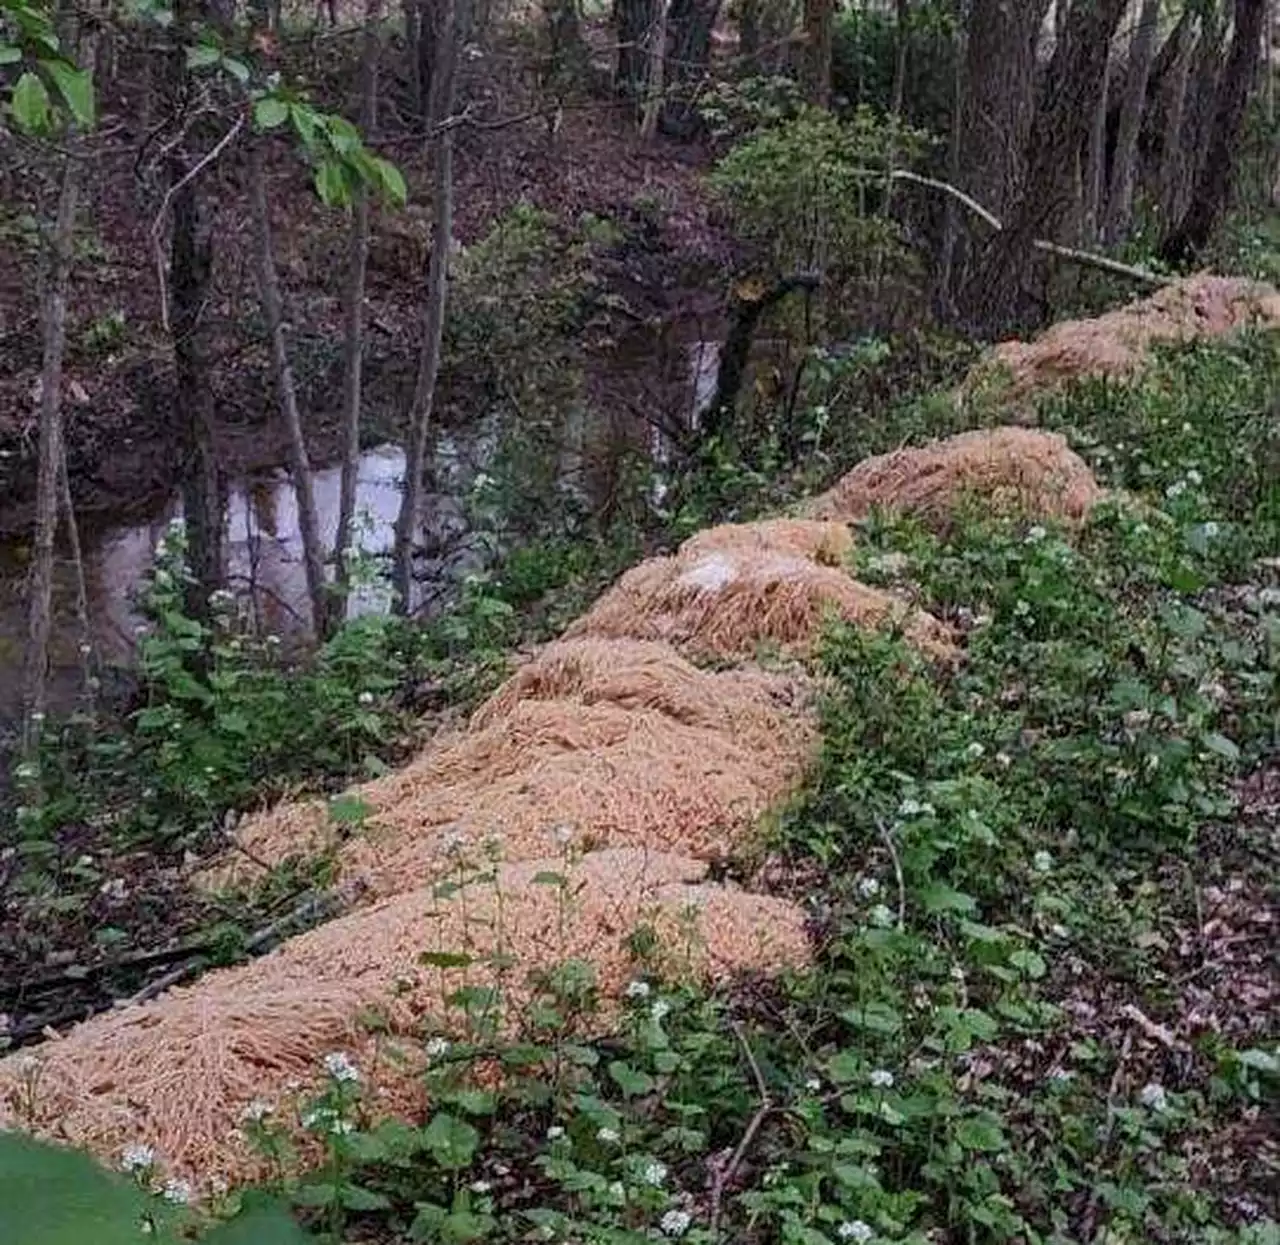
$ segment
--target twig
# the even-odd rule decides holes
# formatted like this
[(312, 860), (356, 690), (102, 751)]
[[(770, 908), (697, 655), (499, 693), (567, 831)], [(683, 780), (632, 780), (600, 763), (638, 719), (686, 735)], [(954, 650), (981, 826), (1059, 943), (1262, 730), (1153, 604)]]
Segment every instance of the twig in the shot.
[(887, 827), (881, 819), (877, 817), (876, 824), (881, 838), (889, 853), (894, 869), (898, 893), (898, 928), (901, 932), (905, 927), (905, 910), (906, 902), (904, 876), (899, 858), (890, 833)]
[(1121, 1010), (1121, 1014), (1139, 1027), (1145, 1035), (1170, 1050), (1187, 1050), (1186, 1044), (1179, 1040), (1168, 1028), (1153, 1021), (1139, 1008), (1133, 1004), (1126, 1004)]
[(773, 1109), (773, 1103), (759, 1065), (739, 1025), (733, 1021), (732, 1028), (753, 1073), (760, 1097), (760, 1103), (742, 1136), (729, 1161), (715, 1176), (711, 1197), (709, 1228), (713, 1237), (718, 1235), (724, 1192), (735, 1175), (763, 1122)]

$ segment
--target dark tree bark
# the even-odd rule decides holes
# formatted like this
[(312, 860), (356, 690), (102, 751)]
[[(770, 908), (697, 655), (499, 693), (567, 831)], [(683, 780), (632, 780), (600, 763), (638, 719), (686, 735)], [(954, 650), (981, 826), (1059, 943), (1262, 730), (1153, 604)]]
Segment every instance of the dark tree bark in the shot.
[(1099, 236), (1106, 199), (1107, 118), (1111, 91), (1111, 72), (1109, 65), (1104, 71), (1102, 84), (1095, 105), (1086, 149), (1081, 187), (1080, 236), (1082, 242), (1089, 244), (1096, 242)]
[(830, 106), (833, 40), (835, 8), (834, 0), (805, 0), (804, 11), (805, 48), (803, 66), (803, 77), (806, 96), (810, 103), (823, 109)]
[(433, 79), (428, 132), (436, 137), (433, 186), (434, 214), (432, 245), (424, 297), (424, 324), (417, 376), (409, 420), (410, 434), (406, 457), (406, 478), (396, 523), (393, 556), (393, 586), (396, 592), (395, 609), (404, 615), (413, 611), (412, 564), (419, 517), (422, 480), (441, 357), (453, 223), (453, 129), (436, 130), (451, 113), (454, 105), (461, 0), (442, 0), (439, 51)]
[(1111, 42), (1128, 0), (1075, 0), (1047, 71), (1041, 99), (1027, 143), (1025, 187), (1005, 216), (1006, 227), (988, 248), (963, 291), (962, 314), (975, 329), (1000, 332), (1037, 323), (1043, 309), (1043, 293), (1031, 287), (1029, 280), (1033, 267), (1040, 263), (1034, 243), (1039, 238), (1058, 242), (1078, 206), (1077, 190), (1099, 94), (1103, 88)]
[(1119, 119), (1106, 205), (1104, 235), (1106, 241), (1114, 245), (1123, 240), (1130, 227), (1138, 160), (1138, 143), (1147, 102), (1147, 90), (1157, 39), (1161, 0), (1144, 0), (1130, 44), (1125, 72)]
[[(206, 313), (211, 300), (213, 257), (212, 225), (201, 201), (195, 159), (178, 143), (167, 160), (172, 196), (172, 226), (168, 280), (170, 333), (174, 360), (175, 410), (182, 467), (182, 491), (188, 568), (191, 576), (185, 595), (188, 615), (206, 621), (210, 618), (209, 598), (223, 581), (223, 530), (222, 481), (216, 455)], [(174, 47), (169, 59), (170, 111), (175, 118), (183, 112), (191, 83), (186, 64), (185, 44), (194, 38), (193, 27), (211, 17), (221, 21), (223, 9), (189, 0), (177, 6)]]
[(1236, 0), (1234, 33), (1227, 61), (1219, 82), (1218, 96), (1207, 154), (1185, 214), (1161, 244), (1161, 258), (1170, 264), (1183, 265), (1193, 260), (1205, 250), (1228, 207), (1234, 179), (1237, 155), (1250, 93), (1257, 75), (1267, 0)]
[(698, 122), (695, 104), (699, 87), (708, 77), (711, 46), (711, 34), (720, 11), (720, 0), (671, 0), (668, 21), (667, 59), (663, 74), (667, 92), (661, 112), (661, 127), (664, 133), (681, 138), (691, 137), (697, 129)]
[(1158, 133), (1153, 136), (1153, 147), (1159, 154), (1153, 193), (1163, 221), (1167, 223), (1176, 217), (1176, 200), (1184, 156), (1180, 143), (1188, 93), (1192, 61), (1196, 46), (1196, 13), (1189, 2), (1161, 51), (1152, 70), (1152, 78), (1156, 88), (1159, 119)]
[[(654, 6), (655, 0), (614, 0), (614, 22), (618, 49), (615, 76), (615, 89), (618, 94), (638, 102), (644, 98), (647, 75), (646, 52), (646, 36), (656, 14)], [(657, 4), (666, 0), (656, 0)]]

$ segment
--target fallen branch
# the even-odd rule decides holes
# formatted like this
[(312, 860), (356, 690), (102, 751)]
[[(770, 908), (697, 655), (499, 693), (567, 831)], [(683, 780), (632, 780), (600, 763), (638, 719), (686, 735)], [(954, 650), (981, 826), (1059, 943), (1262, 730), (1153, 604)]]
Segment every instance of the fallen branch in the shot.
[[(1032, 242), (1033, 249), (1083, 266), (1092, 267), (1155, 288), (1162, 288), (1170, 284), (1171, 278), (1097, 254), (1045, 240), (1037, 239)], [(950, 197), (997, 232), (1004, 232), (1005, 227), (999, 218), (975, 199), (952, 184), (905, 170), (892, 170), (890, 179), (905, 182), (936, 190)]]

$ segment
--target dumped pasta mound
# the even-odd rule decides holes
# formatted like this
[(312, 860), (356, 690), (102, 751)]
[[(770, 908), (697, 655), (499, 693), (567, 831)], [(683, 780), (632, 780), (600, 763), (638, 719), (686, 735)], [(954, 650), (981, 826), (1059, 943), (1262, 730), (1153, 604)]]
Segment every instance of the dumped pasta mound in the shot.
[[(22, 1126), (49, 1138), (86, 1146), (113, 1166), (129, 1144), (151, 1145), (163, 1173), (189, 1179), (198, 1188), (256, 1178), (264, 1168), (239, 1127), (247, 1114), (267, 1110), (309, 1147), (297, 1114), (301, 1093), (318, 1085), (323, 1057), (335, 1051), (354, 1052), (369, 1115), (420, 1115), (425, 1104), (416, 1083), (426, 1036), (465, 1037), (474, 1021), (446, 1001), (462, 986), (495, 987), (499, 1031), (519, 1033), (521, 1012), (539, 995), (538, 974), (568, 961), (590, 962), (602, 999), (616, 999), (628, 977), (651, 972), (668, 979), (717, 979), (743, 970), (772, 971), (803, 964), (809, 956), (802, 911), (793, 904), (705, 881), (706, 864), (682, 856), (607, 850), (568, 864), (562, 859), (531, 860), (465, 879), (447, 896), (427, 885), (294, 938), (267, 956), (241, 967), (219, 970), (152, 1003), (91, 1019), (37, 1053), (0, 1059), (0, 1127)], [(636, 963), (631, 935), (642, 926), (657, 936), (646, 941), (665, 950), (662, 960)], [(452, 953), (467, 963), (423, 965), (423, 953)], [(372, 1015), (379, 1019), (375, 1037), (364, 1022)]]
[(1264, 283), (1200, 273), (1171, 283), (1150, 297), (1095, 318), (1060, 322), (1029, 343), (1011, 340), (997, 345), (970, 375), (963, 388), (968, 392), (989, 379), (1009, 382), (998, 390), (1001, 398), (1018, 399), (1046, 391), (1069, 380), (1087, 376), (1123, 376), (1134, 372), (1154, 344), (1224, 336), (1256, 324), (1280, 326), (1280, 292)]
[(980, 498), (986, 508), (1079, 522), (1104, 495), (1086, 462), (1069, 449), (1062, 435), (1018, 427), (971, 431), (920, 447), (903, 449), (864, 460), (826, 492), (809, 503), (809, 512), (818, 517), (855, 523), (879, 508), (915, 515), (930, 526), (944, 530), (966, 498)]
[(709, 859), (724, 857), (758, 817), (796, 788), (816, 750), (816, 734), (802, 686), (795, 679), (753, 671), (701, 672), (662, 644), (596, 641), (555, 643), (522, 669), (478, 711), (469, 729), (433, 745), (406, 768), (349, 792), (365, 809), (359, 834), (341, 843), (323, 803), (285, 805), (244, 822), (235, 833), (240, 848), (202, 879), (213, 887), (252, 879), (262, 866), (335, 850), (340, 876), (361, 875), (378, 895), (393, 894), (440, 875), (460, 850), (487, 851), (508, 862), (543, 856), (554, 833), (587, 846), (661, 848)]
[(565, 632), (567, 638), (620, 637), (665, 641), (697, 657), (749, 658), (764, 644), (805, 651), (818, 639), (826, 616), (834, 616), (866, 628), (899, 627), (909, 640), (931, 656), (946, 659), (955, 655), (950, 632), (942, 623), (898, 598), (858, 582), (835, 565), (851, 547), (851, 536), (841, 523), (791, 520), (713, 528), (690, 539), (675, 556), (650, 559), (624, 574), (596, 605)]

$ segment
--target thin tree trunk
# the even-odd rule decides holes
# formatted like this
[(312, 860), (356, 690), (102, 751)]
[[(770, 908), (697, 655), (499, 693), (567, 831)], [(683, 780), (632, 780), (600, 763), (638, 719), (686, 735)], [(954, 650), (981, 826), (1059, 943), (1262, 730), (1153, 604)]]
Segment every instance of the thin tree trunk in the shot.
[(646, 101), (640, 131), (642, 141), (651, 142), (656, 135), (658, 122), (661, 111), (664, 87), (664, 68), (666, 56), (668, 12), (669, 8), (667, 0), (653, 0), (652, 20), (649, 31), (647, 90)]
[(891, 111), (893, 116), (900, 117), (904, 107), (910, 43), (910, 0), (896, 0), (895, 9), (896, 58), (892, 92)]
[(804, 63), (806, 95), (810, 103), (822, 109), (830, 106), (832, 60), (834, 25), (834, 0), (804, 0), (804, 25), (806, 42)]
[[(425, 294), (424, 329), (410, 418), (410, 435), (403, 492), (395, 529), (393, 564), (394, 609), (406, 615), (412, 611), (412, 563), (419, 516), (423, 473), (441, 357), (453, 223), (453, 130), (445, 129), (438, 134), (434, 165), (434, 227)], [(433, 83), (429, 133), (453, 112), (460, 0), (443, 0), (437, 60)]]
[(680, 138), (689, 138), (697, 131), (699, 120), (696, 105), (696, 95), (709, 76), (711, 36), (720, 11), (720, 0), (670, 0), (667, 21), (668, 31), (664, 72), (664, 90), (659, 122), (662, 132)]
[(1170, 58), (1167, 74), (1162, 74), (1160, 95), (1162, 115), (1156, 192), (1162, 223), (1167, 227), (1177, 216), (1177, 198), (1185, 156), (1181, 142), (1193, 55), (1196, 47), (1194, 10), (1188, 0), (1187, 7), (1161, 53), (1162, 60), (1167, 52)]
[(1138, 145), (1146, 103), (1148, 84), (1156, 47), (1161, 0), (1144, 0), (1130, 43), (1104, 220), (1104, 240), (1113, 245), (1123, 241), (1130, 227), (1138, 158)]
[(67, 292), (73, 255), (73, 238), (79, 191), (79, 162), (74, 154), (63, 159), (56, 217), (42, 293), (43, 345), (39, 423), (34, 555), (29, 583), (27, 650), (25, 656), (25, 705), (23, 747), (29, 753), (37, 744), (46, 707), (49, 640), (51, 631), (53, 573), (59, 500), (59, 463), (62, 450), (61, 419), (62, 368), (65, 351)]
[(1094, 109), (1083, 172), (1080, 236), (1084, 245), (1094, 244), (1100, 236), (1103, 214), (1105, 210), (1106, 170), (1106, 126), (1110, 94), (1111, 68), (1108, 62)]
[[(354, 524), (360, 453), (360, 432), (362, 397), (362, 370), (364, 343), (364, 309), (370, 218), (369, 192), (363, 186), (357, 191), (349, 234), (347, 287), (345, 293), (343, 420), (343, 446), (338, 517), (335, 544), (335, 586), (321, 634), (332, 635), (344, 621), (350, 590), (352, 528)], [(363, 135), (371, 135), (376, 125), (380, 38), (378, 29), (382, 8), (382, 0), (366, 0), (365, 21), (361, 59), (361, 93), (360, 124)]]
[(305, 574), (316, 635), (322, 635), (328, 610), (328, 596), (320, 534), (311, 471), (284, 330), (282, 301), (274, 257), (263, 157), (263, 143), (258, 139), (250, 148), (250, 194), (252, 205), (255, 272), (268, 339), (274, 385), (288, 440), (290, 468), (296, 499)]
[(82, 674), (82, 690), (86, 701), (92, 701), (92, 673), (93, 667), (92, 636), (88, 592), (83, 555), (71, 486), (67, 459), (65, 434), (60, 437), (58, 461), (60, 504), (75, 581), (75, 613), (79, 631), (78, 650)]
[(1161, 244), (1161, 257), (1171, 264), (1183, 264), (1198, 256), (1208, 245), (1229, 204), (1234, 178), (1237, 155), (1250, 93), (1257, 74), (1261, 50), (1261, 37), (1267, 0), (1236, 0), (1234, 33), (1227, 61), (1220, 79), (1212, 133), (1204, 165), (1196, 184), (1189, 207), (1177, 226)]
[[(168, 290), (170, 300), (169, 325), (174, 361), (174, 409), (182, 462), (182, 488), (188, 579), (185, 604), (187, 615), (206, 622), (210, 619), (209, 597), (223, 584), (223, 531), (222, 482), (216, 455), (206, 315), (211, 299), (213, 255), (212, 224), (202, 206), (194, 163), (178, 143), (168, 161), (169, 184), (173, 190)], [(178, 117), (187, 106), (192, 84), (185, 49), (195, 27), (208, 19), (218, 24), (220, 10), (199, 0), (178, 0), (168, 71), (169, 110)]]

